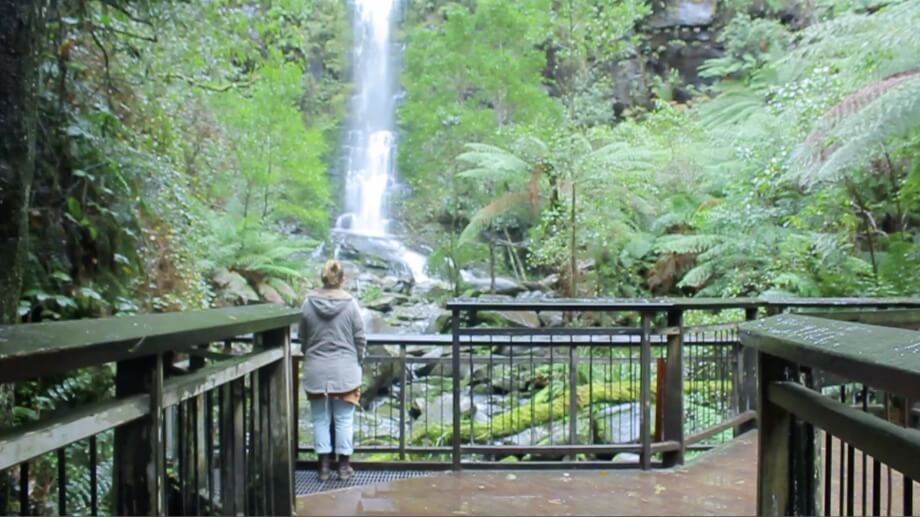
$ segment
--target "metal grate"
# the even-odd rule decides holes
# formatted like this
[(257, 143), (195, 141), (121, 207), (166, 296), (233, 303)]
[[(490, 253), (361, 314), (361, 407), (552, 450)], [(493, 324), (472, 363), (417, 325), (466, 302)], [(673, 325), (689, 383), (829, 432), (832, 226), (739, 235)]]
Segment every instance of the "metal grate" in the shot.
[(415, 471), (372, 470), (364, 471), (357, 471), (352, 479), (347, 481), (338, 480), (334, 471), (331, 479), (325, 482), (320, 482), (317, 471), (311, 470), (296, 470), (295, 475), (295, 488), (298, 496), (307, 495), (350, 487), (361, 486), (429, 475), (433, 472)]

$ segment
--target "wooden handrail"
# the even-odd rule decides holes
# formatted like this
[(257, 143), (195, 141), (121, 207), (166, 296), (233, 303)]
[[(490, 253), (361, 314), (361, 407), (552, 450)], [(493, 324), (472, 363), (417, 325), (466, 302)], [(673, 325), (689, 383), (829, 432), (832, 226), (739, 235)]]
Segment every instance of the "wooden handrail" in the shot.
[(899, 426), (865, 412), (848, 407), (800, 384), (789, 382), (774, 382), (768, 388), (770, 401), (819, 428), (828, 430), (845, 442), (914, 479), (920, 479), (920, 431)]
[[(815, 445), (816, 429), (824, 430), (827, 448), (837, 436), (849, 450), (859, 449), (879, 462), (901, 471), (908, 479), (920, 477), (920, 432), (904, 428), (873, 415), (827, 397), (814, 389), (816, 373), (836, 375), (838, 383), (858, 383), (909, 399), (920, 397), (920, 332), (854, 322), (848, 320), (903, 322), (904, 310), (892, 316), (881, 310), (882, 316), (867, 316), (849, 311), (839, 318), (784, 314), (742, 324), (739, 333), (742, 344), (758, 351), (759, 446), (757, 515), (810, 515), (818, 513), (816, 465), (820, 454)], [(841, 502), (845, 489), (851, 509), (853, 500), (852, 455), (850, 451), (849, 489), (840, 488)], [(829, 500), (831, 466), (824, 473), (825, 505)], [(910, 499), (912, 487), (909, 482), (904, 485), (904, 497)]]
[(98, 319), (0, 326), (0, 382), (13, 382), (105, 363), (148, 356), (169, 351), (177, 351), (206, 343), (269, 330), (290, 325), (298, 321), (300, 311), (271, 304), (261, 304), (240, 307)]
[(740, 339), (744, 345), (802, 366), (817, 368), (843, 377), (853, 382), (861, 382), (889, 392), (920, 399), (920, 332), (791, 314), (783, 314), (746, 323), (740, 326)]

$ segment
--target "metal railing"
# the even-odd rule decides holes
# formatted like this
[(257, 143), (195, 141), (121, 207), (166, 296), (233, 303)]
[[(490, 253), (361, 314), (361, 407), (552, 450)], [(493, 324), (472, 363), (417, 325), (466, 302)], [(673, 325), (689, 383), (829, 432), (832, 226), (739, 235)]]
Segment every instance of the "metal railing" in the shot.
[(742, 326), (741, 342), (759, 352), (760, 431), (758, 485), (758, 515), (912, 515), (920, 501), (916, 480), (920, 478), (920, 413), (913, 403), (920, 399), (920, 333), (910, 329), (920, 328), (920, 310), (896, 310), (871, 313), (846, 312), (820, 315), (779, 315)]
[[(457, 299), (448, 304), (454, 324), (451, 335), (376, 335), (369, 338), (371, 353), (365, 361), (364, 409), (356, 416), (357, 456), (364, 468), (508, 468), (566, 468), (667, 466), (681, 463), (686, 455), (713, 446), (754, 427), (756, 412), (756, 364), (753, 352), (742, 347), (736, 331), (739, 322), (788, 310), (846, 310), (920, 306), (918, 299), (813, 299), (809, 300), (715, 299), (490, 301)], [(307, 411), (301, 406), (301, 418), (307, 428), (299, 435), (300, 454), (312, 453)], [(497, 310), (532, 326), (494, 325)], [(708, 325), (684, 325), (684, 320), (701, 321), (700, 314), (707, 314)], [(541, 326), (540, 313), (554, 318), (553, 327)]]

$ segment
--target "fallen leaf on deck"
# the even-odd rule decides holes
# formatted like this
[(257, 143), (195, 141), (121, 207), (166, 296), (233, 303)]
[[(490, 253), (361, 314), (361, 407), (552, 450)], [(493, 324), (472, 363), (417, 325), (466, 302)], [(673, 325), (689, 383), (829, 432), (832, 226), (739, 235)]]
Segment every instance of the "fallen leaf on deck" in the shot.
[(663, 492), (666, 491), (666, 487), (665, 487), (661, 485), (655, 485), (654, 489), (655, 491), (655, 495), (659, 495)]

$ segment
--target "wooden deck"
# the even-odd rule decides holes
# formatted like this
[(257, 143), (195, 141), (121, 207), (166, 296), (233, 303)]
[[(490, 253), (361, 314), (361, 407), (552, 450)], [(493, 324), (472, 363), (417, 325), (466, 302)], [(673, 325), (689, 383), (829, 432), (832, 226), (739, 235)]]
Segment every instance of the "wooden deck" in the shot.
[(678, 469), (649, 471), (617, 470), (603, 471), (512, 471), (447, 473), (360, 487), (355, 487), (297, 498), (298, 515), (408, 515), (417, 516), (440, 515), (753, 515), (755, 511), (757, 433), (748, 434), (706, 454)]

